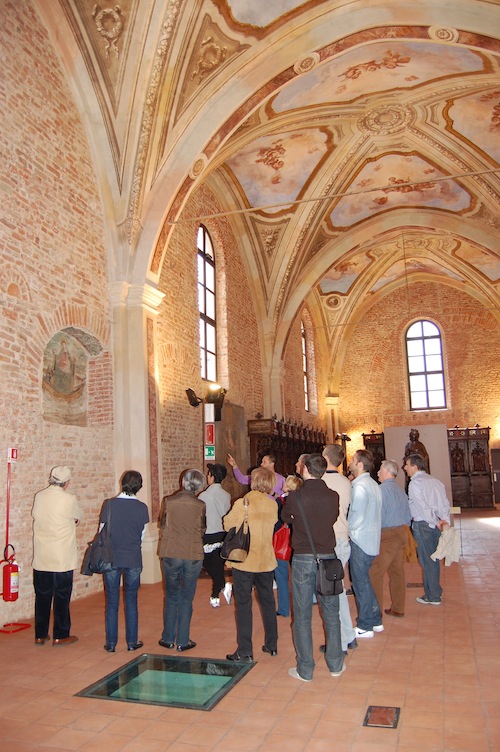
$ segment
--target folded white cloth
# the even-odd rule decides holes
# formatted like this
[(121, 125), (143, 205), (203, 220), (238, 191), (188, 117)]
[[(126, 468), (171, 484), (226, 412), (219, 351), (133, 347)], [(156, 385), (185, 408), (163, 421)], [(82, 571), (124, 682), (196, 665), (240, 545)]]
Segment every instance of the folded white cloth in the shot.
[(449, 566), (454, 562), (458, 562), (460, 558), (460, 539), (455, 528), (445, 525), (441, 533), (436, 551), (431, 555), (431, 559), (435, 560), (445, 559), (445, 566)]

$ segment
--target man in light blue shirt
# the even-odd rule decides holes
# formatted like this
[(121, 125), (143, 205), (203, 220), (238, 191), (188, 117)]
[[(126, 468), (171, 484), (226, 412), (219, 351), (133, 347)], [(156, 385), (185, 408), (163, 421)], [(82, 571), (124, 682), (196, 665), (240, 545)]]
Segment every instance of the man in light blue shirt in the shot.
[(412, 529), (417, 545), (417, 554), (423, 570), (424, 594), (416, 599), (420, 604), (437, 606), (441, 605), (442, 589), (440, 582), (440, 560), (435, 561), (430, 557), (436, 550), (443, 526), (450, 523), (450, 503), (447, 497), (444, 484), (436, 478), (429, 475), (425, 470), (425, 460), (418, 454), (410, 454), (405, 461), (404, 469), (411, 481), (408, 490), (410, 509), (413, 518)]
[(372, 638), (375, 631), (379, 632), (383, 631), (382, 618), (378, 603), (370, 581), (369, 571), (374, 558), (379, 552), (381, 533), (381, 511), (382, 501), (380, 488), (370, 475), (373, 465), (373, 454), (368, 450), (357, 450), (348, 468), (354, 477), (352, 484), (352, 498), (347, 520), (351, 543), (350, 572), (357, 603), (358, 611), (356, 634), (358, 638)]

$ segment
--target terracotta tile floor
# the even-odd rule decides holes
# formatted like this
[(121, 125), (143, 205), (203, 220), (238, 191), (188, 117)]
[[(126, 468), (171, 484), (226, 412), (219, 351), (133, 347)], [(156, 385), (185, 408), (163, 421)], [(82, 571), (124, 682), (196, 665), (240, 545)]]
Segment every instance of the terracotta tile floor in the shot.
[[(225, 752), (404, 752), (492, 752), (500, 749), (500, 512), (478, 510), (462, 514), (463, 556), (460, 563), (443, 569), (444, 602), (441, 607), (423, 606), (414, 601), (421, 589), (408, 587), (405, 619), (385, 618), (385, 631), (370, 640), (360, 641), (358, 649), (349, 653), (347, 671), (339, 678), (331, 678), (319, 650), (313, 683), (306, 684), (288, 677), (287, 669), (295, 664), (289, 619), (279, 618), (279, 655), (274, 658), (261, 653), (262, 631), (257, 606), (254, 610), (254, 653), (258, 663), (210, 713), (75, 697), (77, 692), (132, 658), (122, 643), (115, 654), (104, 653), (103, 595), (96, 595), (72, 604), (73, 632), (79, 636), (79, 643), (54, 650), (50, 644), (35, 647), (33, 629), (9, 635), (0, 634), (1, 675), (0, 694), (0, 738), (7, 748), (20, 752), (59, 750), (206, 752), (213, 749)], [(198, 644), (193, 653), (203, 657), (223, 657), (236, 648), (233, 606), (209, 607), (209, 580), (202, 578), (197, 589), (191, 636)], [(157, 643), (162, 629), (162, 585), (148, 585), (140, 590), (140, 636), (148, 652), (163, 653)], [(398, 729), (364, 728), (362, 724), (369, 704), (401, 707)], [(419, 565), (410, 566), (406, 577), (411, 584), (422, 580)], [(323, 642), (320, 619), (315, 608), (314, 621), (315, 645)], [(351, 610), (355, 616), (354, 600), (350, 598)]]

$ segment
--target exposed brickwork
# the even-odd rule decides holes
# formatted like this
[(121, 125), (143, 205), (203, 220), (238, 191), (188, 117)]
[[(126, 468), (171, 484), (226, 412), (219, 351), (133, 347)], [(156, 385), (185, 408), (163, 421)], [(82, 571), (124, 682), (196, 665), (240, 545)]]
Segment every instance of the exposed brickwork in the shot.
[[(2, 52), (0, 95), (2, 111), (0, 182), (0, 376), (2, 387), (0, 394), (0, 488), (6, 489), (6, 455), (8, 446), (19, 448), (19, 460), (12, 468), (9, 540), (14, 544), (21, 568), (19, 601), (11, 603), (0, 602), (0, 624), (33, 614), (31, 511), (34, 493), (47, 484), (50, 468), (63, 462), (74, 469), (70, 490), (77, 495), (85, 513), (77, 532), (81, 553), (95, 532), (101, 500), (115, 491), (113, 457), (113, 394), (103, 221), (100, 198), (83, 127), (50, 41), (28, 1), (3, 2), (0, 41)], [(64, 426), (42, 420), (42, 369), (44, 348), (56, 332), (71, 325), (87, 332), (99, 341), (104, 351), (88, 361), (88, 427)], [(85, 578), (75, 575), (75, 597), (102, 587), (102, 578)], [(0, 508), (0, 541), (5, 539), (5, 496), (3, 490)]]
[[(180, 223), (176, 227), (169, 243), (159, 285), (160, 290), (166, 294), (158, 320), (159, 379), (164, 493), (170, 493), (178, 487), (180, 472), (188, 466), (200, 467), (202, 463), (202, 407), (194, 408), (190, 406), (184, 393), (186, 388), (192, 388), (199, 396), (204, 396), (207, 387), (200, 378), (198, 327), (198, 310), (196, 286), (196, 237), (198, 223)], [(258, 324), (243, 265), (240, 248), (227, 220), (208, 220), (204, 223), (210, 234), (216, 254), (218, 317), (219, 381), (228, 391), (227, 400), (245, 407), (246, 419), (255, 417), (256, 412), (263, 409)], [(222, 211), (213, 195), (205, 190), (190, 201), (185, 210), (185, 216), (198, 216)], [(231, 269), (231, 275), (224, 274), (226, 267)], [(242, 457), (242, 463), (250, 460)]]
[[(494, 316), (476, 300), (448, 286), (421, 282), (410, 287), (413, 315), (409, 313), (406, 290), (400, 289), (380, 301), (369, 310), (361, 323), (353, 329), (343, 366), (340, 388), (340, 430), (348, 432), (352, 440), (349, 449), (353, 451), (362, 445), (361, 433), (399, 425), (444, 423), (448, 426), (472, 426), (477, 423), (491, 426), (491, 447), (500, 446), (500, 408), (497, 385), (500, 381), (500, 362), (497, 356), (500, 346), (500, 329)], [(444, 347), (448, 409), (443, 411), (412, 412), (408, 410), (406, 363), (405, 359), (404, 336), (405, 328), (417, 318), (428, 318), (441, 328)]]

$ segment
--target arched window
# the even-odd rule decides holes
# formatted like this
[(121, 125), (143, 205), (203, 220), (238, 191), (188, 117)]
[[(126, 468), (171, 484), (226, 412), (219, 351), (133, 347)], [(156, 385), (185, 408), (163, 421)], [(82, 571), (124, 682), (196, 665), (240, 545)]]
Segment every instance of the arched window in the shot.
[(406, 335), (406, 344), (410, 402), (410, 410), (421, 410), (442, 409), (446, 408), (446, 399), (441, 334), (439, 328), (429, 320), (420, 320), (411, 325), (408, 329)]
[(305, 327), (303, 321), (301, 321), (301, 333), (302, 355), (303, 384), (304, 394), (304, 406), (306, 411), (309, 411), (309, 389), (308, 366), (307, 341), (306, 332)]
[(204, 225), (199, 226), (197, 236), (197, 268), (198, 290), (199, 323), (200, 357), (201, 377), (212, 382), (217, 382), (217, 354), (216, 345), (217, 341), (216, 322), (215, 257), (212, 242), (209, 234)]

